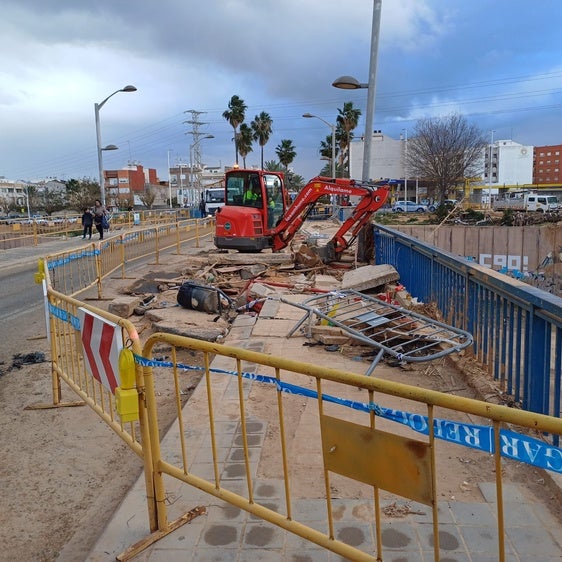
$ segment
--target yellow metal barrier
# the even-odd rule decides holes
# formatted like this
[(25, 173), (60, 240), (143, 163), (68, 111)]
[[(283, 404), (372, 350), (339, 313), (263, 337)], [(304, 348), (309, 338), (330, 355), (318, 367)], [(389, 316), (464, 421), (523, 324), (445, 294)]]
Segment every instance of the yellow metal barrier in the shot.
[(180, 221), (155, 227), (131, 230), (115, 235), (109, 234), (101, 241), (85, 245), (78, 248), (44, 258), (46, 271), (50, 273), (49, 286), (66, 295), (75, 296), (87, 289), (97, 285), (98, 299), (103, 298), (103, 279), (120, 269), (122, 278), (125, 278), (126, 265), (143, 258), (154, 256), (156, 265), (159, 263), (161, 252), (175, 247), (177, 253), (181, 254), (181, 244), (194, 240), (198, 248), (200, 236), (209, 236), (212, 232), (213, 221), (209, 219), (186, 219)]
[[(499, 560), (505, 561), (502, 483), (502, 454), (512, 446), (500, 441), (500, 432), (516, 425), (523, 434), (529, 430), (562, 435), (562, 420), (396, 383), (272, 356), (257, 352), (160, 333), (150, 337), (144, 347), (141, 359), (147, 381), (157, 369), (157, 376), (174, 376), (178, 423), (173, 439), (164, 446), (160, 444), (155, 397), (147, 392), (146, 396), (151, 440), (156, 502), (161, 525), (165, 525), (167, 492), (164, 483), (164, 474), (199, 489), (351, 560), (379, 561), (383, 559), (380, 491), (386, 491), (428, 506), (427, 518), (433, 527), (434, 560), (439, 561), (439, 524), (437, 506), (438, 456), (476, 439), (476, 432), (490, 430), (490, 450), (482, 453), (487, 457), (494, 455), (497, 493), (497, 531)], [(361, 550), (336, 538), (332, 490), (342, 476), (358, 482), (357, 498), (372, 496), (376, 538), (371, 552)], [(182, 370), (191, 368), (178, 359), (186, 349), (201, 351), (205, 356), (204, 383), (182, 410), (180, 393)], [(324, 478), (323, 492), (316, 498), (325, 500), (324, 518), (326, 527), (324, 531), (308, 525), (293, 496), (294, 488), (307, 495), (306, 484)], [(282, 481), (284, 506), (277, 510), (257, 498), (255, 492), (258, 467), (256, 443), (266, 455), (265, 469), (268, 477)], [(411, 425), (388, 420), (388, 411), (377, 403), (397, 397), (408, 403), (407, 411), (396, 415), (399, 419), (411, 417)], [(297, 445), (293, 419), (304, 411), (316, 440)], [(170, 345), (171, 362), (162, 364), (151, 358), (155, 344)], [(358, 390), (366, 391), (368, 398), (358, 411), (349, 405), (358, 404)], [(302, 402), (313, 398), (318, 404), (316, 416)], [(473, 426), (474, 415), (486, 426)], [(294, 451), (305, 452), (305, 458), (292, 456)], [(427, 436), (420, 438), (420, 426), (425, 426)], [(205, 451), (206, 462), (200, 462), (199, 451)], [(464, 427), (466, 443), (460, 438)], [(260, 424), (264, 431), (255, 430)]]
[[(136, 402), (134, 409), (139, 414), (128, 418), (117, 414), (114, 389), (107, 387), (107, 370), (116, 351), (114, 347), (115, 343), (135, 353), (142, 351), (137, 331), (129, 321), (90, 306), (49, 288), (47, 295), (52, 373), (52, 404), (37, 406), (33, 408), (59, 407), (86, 404), (100, 416), (105, 422), (139, 457), (144, 459), (150, 528), (155, 530), (157, 517), (152, 484), (152, 464), (146, 409), (142, 398), (145, 386), (142, 369), (132, 364), (133, 370), (123, 375), (135, 390)], [(83, 330), (85, 315), (100, 321), (104, 328), (113, 329), (114, 336), (108, 347), (107, 332), (101, 337), (101, 328), (94, 327), (89, 334)], [(66, 403), (62, 402), (61, 379), (84, 401), (81, 403)]]
[[(474, 443), (478, 431), (490, 430), (492, 449), (482, 453), (494, 456), (496, 481), (498, 560), (505, 561), (503, 483), (504, 454), (527, 434), (533, 457), (542, 455), (554, 463), (562, 463), (561, 451), (537, 439), (542, 432), (562, 436), (562, 420), (383, 380), (233, 347), (167, 334), (153, 334), (143, 346), (131, 322), (90, 306), (51, 288), (47, 289), (52, 368), (53, 407), (69, 406), (60, 400), (62, 380), (143, 460), (150, 534), (118, 557), (124, 561), (206, 510), (200, 505), (176, 513), (186, 502), (174, 506), (174, 521), (170, 521), (170, 498), (181, 482), (226, 502), (346, 558), (361, 561), (383, 561), (383, 513), (380, 494), (387, 493), (415, 501), (428, 509), (420, 513), (433, 528), (434, 561), (440, 561), (438, 507), (439, 455), (451, 455), (460, 446)], [(332, 497), (343, 479), (354, 481), (352, 498), (357, 498), (357, 509), (370, 497), (374, 536), (371, 546), (362, 550), (337, 536), (337, 498)], [(154, 378), (173, 377), (178, 428), (162, 439), (164, 428), (159, 425)], [(118, 380), (108, 389), (108, 381), (95, 372), (93, 362), (110, 356), (107, 340), (100, 334), (110, 328), (124, 349), (119, 356)], [(203, 381), (184, 407), (182, 397), (182, 373), (198, 368), (188, 364), (193, 350), (204, 354)], [(265, 500), (257, 491), (263, 478), (280, 483), (281, 506)], [(302, 497), (321, 502), (317, 524), (311, 525)], [(153, 349), (162, 343), (169, 349), (166, 360), (154, 360)], [(500, 442), (501, 431), (516, 428), (518, 439)], [(307, 435), (298, 434), (295, 419), (306, 416)], [(404, 409), (399, 412), (387, 405), (396, 397)]]

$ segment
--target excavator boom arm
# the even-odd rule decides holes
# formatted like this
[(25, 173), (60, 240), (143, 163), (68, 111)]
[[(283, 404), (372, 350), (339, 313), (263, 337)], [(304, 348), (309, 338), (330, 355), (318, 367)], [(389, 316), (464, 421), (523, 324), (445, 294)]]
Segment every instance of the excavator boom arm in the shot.
[[(389, 185), (378, 185), (366, 182), (358, 182), (353, 179), (316, 177), (309, 181), (307, 185), (300, 191), (297, 197), (278, 224), (273, 232), (273, 251), (281, 250), (289, 244), (320, 198), (327, 195), (332, 196), (357, 196), (361, 198), (350, 216), (345, 220), (329, 243), (337, 256), (342, 253), (353, 241), (361, 229), (369, 220), (374, 212), (383, 206), (389, 194)], [(350, 241), (345, 240), (345, 236), (350, 230), (352, 237)]]

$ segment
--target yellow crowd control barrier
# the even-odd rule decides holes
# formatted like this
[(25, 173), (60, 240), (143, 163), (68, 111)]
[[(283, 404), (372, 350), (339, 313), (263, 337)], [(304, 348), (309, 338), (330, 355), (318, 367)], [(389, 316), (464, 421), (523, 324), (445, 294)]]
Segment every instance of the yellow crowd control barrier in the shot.
[(78, 296), (82, 291), (97, 286), (98, 298), (103, 298), (103, 279), (118, 271), (124, 279), (127, 265), (152, 255), (158, 265), (161, 252), (175, 248), (176, 254), (181, 254), (181, 244), (194, 241), (198, 248), (201, 236), (211, 236), (213, 221), (210, 217), (204, 219), (184, 219), (158, 226), (128, 230), (114, 234), (111, 230), (103, 239), (68, 251), (45, 257), (36, 277), (39, 281), (48, 274), (48, 285), (61, 293), (71, 296)]
[[(49, 407), (62, 407), (61, 381), (66, 383), (143, 461), (150, 535), (126, 550), (118, 559), (127, 560), (183, 524), (206, 511), (203, 505), (190, 505), (187, 493), (182, 501), (169, 502), (178, 483), (217, 498), (348, 559), (363, 561), (383, 560), (381, 493), (408, 499), (425, 508), (420, 514), (433, 529), (434, 560), (439, 561), (440, 522), (438, 512), (439, 457), (458, 454), (458, 448), (469, 447), (494, 458), (497, 502), (497, 536), (499, 561), (505, 561), (503, 487), (503, 468), (506, 461), (527, 462), (562, 474), (562, 450), (540, 439), (542, 432), (558, 437), (562, 434), (562, 420), (487, 403), (243, 349), (162, 333), (153, 334), (143, 345), (130, 321), (120, 318), (49, 288), (47, 298), (51, 350), (53, 402)], [(357, 501), (357, 510), (368, 501), (373, 541), (362, 550), (337, 535), (337, 503), (342, 497), (333, 498), (333, 491), (339, 489), (343, 480), (352, 482), (348, 499)], [(157, 409), (155, 381), (171, 376), (177, 417), (177, 426), (164, 436)], [(182, 376), (194, 369), (203, 379), (184, 406)], [(260, 490), (265, 480), (279, 491), (279, 503), (265, 500)], [(317, 501), (317, 522), (311, 525), (304, 499)], [(166, 358), (153, 358), (154, 347), (166, 349)], [(194, 350), (204, 357), (202, 363), (190, 364)]]
[[(434, 560), (439, 561), (440, 525), (437, 506), (439, 467), (436, 457), (454, 454), (464, 447), (480, 450), (487, 460), (492, 454), (495, 463), (497, 506), (497, 550), (501, 561), (505, 560), (502, 472), (504, 462), (535, 461), (538, 465), (562, 473), (562, 450), (541, 440), (534, 431), (562, 435), (562, 420), (469, 399), (251, 351), (158, 332), (148, 339), (137, 362), (143, 365), (145, 378), (173, 377), (176, 390), (177, 426), (164, 443), (160, 441), (155, 397), (146, 393), (157, 509), (163, 527), (167, 521), (165, 476), (203, 491), (353, 561), (378, 561), (383, 559), (381, 493), (388, 493), (426, 505), (427, 522), (433, 526)], [(337, 538), (333, 492), (344, 477), (357, 483), (351, 495), (359, 504), (372, 497), (374, 540), (370, 550), (362, 550)], [(181, 361), (187, 349), (204, 353), (203, 380), (185, 406), (181, 407), (181, 373), (197, 368)], [(324, 531), (307, 523), (309, 513), (301, 511), (303, 496), (323, 502)], [(269, 482), (278, 482), (282, 499), (276, 507), (255, 492), (265, 475)], [(153, 360), (153, 348), (163, 345), (167, 350), (167, 360)], [(305, 417), (306, 434), (299, 434), (295, 420)], [(193, 514), (193, 506), (185, 506), (187, 515)], [(396, 409), (395, 398), (400, 398), (401, 409)]]

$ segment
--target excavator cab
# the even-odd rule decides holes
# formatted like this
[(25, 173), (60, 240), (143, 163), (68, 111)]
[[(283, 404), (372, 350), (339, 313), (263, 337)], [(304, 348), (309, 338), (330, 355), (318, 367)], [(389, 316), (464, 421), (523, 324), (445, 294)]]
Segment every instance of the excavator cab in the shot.
[(287, 197), (282, 173), (257, 170), (236, 169), (227, 172), (225, 179), (225, 205), (216, 211), (216, 222), (215, 245), (222, 249), (234, 249), (245, 252), (257, 252), (263, 249), (272, 247), (272, 234), (275, 227), (284, 215)]

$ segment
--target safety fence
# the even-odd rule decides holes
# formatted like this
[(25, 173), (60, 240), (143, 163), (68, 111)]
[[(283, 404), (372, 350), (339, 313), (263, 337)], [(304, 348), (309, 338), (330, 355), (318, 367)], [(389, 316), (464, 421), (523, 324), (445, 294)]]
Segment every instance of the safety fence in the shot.
[[(393, 265), (399, 273), (401, 282), (419, 301), (436, 303), (448, 323), (474, 334), (474, 355), (499, 384), (501, 389), (525, 410), (560, 417), (562, 397), (562, 299), (548, 293), (449, 253), (407, 235), (375, 224), (375, 263)], [(559, 444), (555, 436), (553, 443)]]
[[(160, 538), (205, 511), (205, 506), (185, 506), (185, 500), (174, 505), (176, 519), (170, 521), (169, 500), (179, 481), (222, 500), (350, 560), (383, 560), (385, 536), (391, 526), (385, 520), (382, 494), (390, 493), (415, 502), (418, 522), (422, 518), (432, 538), (434, 560), (439, 561), (439, 457), (462, 454), (463, 446), (481, 452), (485, 460), (493, 456), (496, 479), (497, 511), (497, 550), (500, 560), (505, 560), (505, 532), (502, 488), (505, 462), (524, 462), (562, 474), (562, 451), (541, 439), (540, 434), (562, 435), (562, 420), (384, 380), (233, 347), (162, 333), (154, 334), (142, 345), (132, 323), (49, 289), (48, 300), (52, 358), (54, 403), (61, 406), (60, 380), (66, 382), (144, 461), (150, 535), (124, 552), (120, 560), (129, 559)], [(343, 477), (356, 482), (351, 495), (360, 507), (367, 500), (373, 518), (367, 523), (373, 538), (362, 550), (340, 538), (336, 514), (342, 496), (332, 497)], [(177, 427), (164, 438), (159, 421), (155, 385), (166, 376), (174, 381)], [(184, 407), (182, 397), (182, 374), (195, 371), (202, 373), (202, 382)], [(259, 494), (264, 476), (280, 492), (274, 501)], [(295, 431), (295, 418), (306, 417), (307, 435)], [(203, 363), (189, 364), (193, 351), (203, 354)], [(154, 348), (166, 349), (166, 357), (154, 358)], [(312, 523), (309, 499), (315, 505)]]
[[(562, 435), (562, 420), (438, 392), (244, 349), (162, 333), (153, 334), (143, 345), (132, 323), (49, 288), (47, 298), (51, 347), (54, 406), (62, 406), (62, 380), (143, 460), (150, 535), (124, 552), (118, 559), (130, 559), (149, 545), (205, 511), (205, 506), (174, 502), (173, 521), (169, 499), (179, 482), (213, 496), (350, 560), (383, 561), (390, 525), (385, 517), (383, 497), (388, 493), (414, 502), (417, 521), (423, 520), (436, 562), (440, 560), (439, 486), (440, 474), (439, 457), (463, 454), (462, 447), (481, 453), (486, 463), (492, 455), (496, 478), (497, 528), (495, 535), (499, 560), (506, 560), (503, 485), (505, 463), (524, 462), (562, 475), (562, 450), (549, 444), (541, 435)], [(368, 519), (367, 544), (360, 549), (342, 536), (336, 515), (341, 496), (332, 497), (344, 477), (355, 483), (348, 500), (356, 499), (359, 510), (367, 501), (371, 515)], [(173, 381), (177, 427), (166, 435), (160, 422), (155, 389), (158, 381), (168, 377)], [(195, 371), (202, 373), (202, 382), (184, 407), (182, 396), (182, 374)], [(280, 493), (272, 501), (259, 493), (264, 479)], [(296, 431), (295, 420), (305, 416), (306, 434)], [(189, 363), (194, 351), (203, 355), (203, 362)], [(166, 349), (166, 357), (154, 357), (154, 349)], [(310, 499), (315, 507), (311, 522)]]
[[(143, 461), (150, 535), (123, 553), (119, 560), (129, 559), (157, 540), (205, 511), (204, 507), (168, 501), (179, 483), (217, 498), (350, 560), (384, 560), (389, 528), (383, 501), (387, 494), (416, 502), (416, 517), (424, 522), (435, 560), (440, 561), (439, 459), (469, 448), (494, 464), (497, 509), (495, 540), (499, 561), (506, 560), (505, 508), (503, 499), (504, 469), (508, 463), (525, 463), (562, 475), (562, 450), (556, 446), (562, 433), (561, 418), (496, 405), (244, 349), (167, 334), (153, 334), (143, 345), (133, 323), (75, 299), (72, 295), (134, 259), (159, 252), (197, 234), (200, 223), (185, 223), (123, 234), (94, 246), (91, 256), (75, 257), (71, 253), (45, 259), (43, 270), (51, 347), (53, 404), (63, 407), (61, 382), (66, 383)], [(368, 498), (367, 544), (360, 548), (342, 533), (336, 515), (341, 498), (333, 495), (342, 477), (356, 485), (349, 499), (361, 506)], [(165, 436), (160, 422), (155, 387), (166, 376), (174, 381), (177, 428)], [(442, 304), (448, 318), (462, 324), (470, 316), (470, 307), (459, 312), (450, 306), (454, 294), (461, 291), (453, 276), (443, 275), (442, 286), (448, 297)], [(182, 394), (182, 374), (199, 371), (204, 379), (185, 406)], [(265, 479), (280, 492), (273, 502), (259, 493)], [(299, 434), (294, 421), (306, 415), (307, 434)], [(203, 355), (203, 366), (190, 364), (191, 351)], [(166, 348), (166, 358), (155, 358), (154, 349)], [(314, 504), (314, 518), (310, 518), (310, 499)]]
[[(68, 213), (60, 216), (50, 216), (6, 219), (0, 222), (0, 249), (7, 249), (28, 246), (36, 246), (50, 239), (63, 236), (67, 238), (82, 235), (83, 227), (81, 223), (81, 215)], [(199, 218), (199, 212), (192, 209), (175, 209), (171, 210), (160, 210), (126, 211), (112, 213), (110, 220), (112, 228), (123, 229), (130, 229), (136, 227), (143, 227), (166, 224), (170, 224), (192, 218)]]
[(203, 219), (183, 219), (172, 223), (145, 228), (136, 228), (113, 235), (111, 230), (103, 240), (84, 245), (79, 248), (49, 256), (40, 262), (40, 268), (48, 269), (50, 286), (63, 294), (74, 296), (87, 289), (96, 286), (99, 298), (103, 298), (103, 279), (119, 270), (124, 279), (127, 265), (147, 256), (154, 256), (155, 264), (159, 263), (161, 252), (175, 248), (176, 253), (180, 254), (182, 244), (194, 240), (197, 248), (200, 243), (200, 238), (212, 234), (213, 218)]

